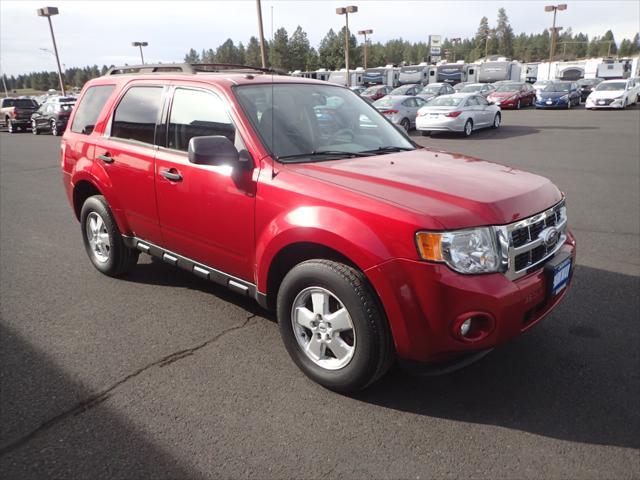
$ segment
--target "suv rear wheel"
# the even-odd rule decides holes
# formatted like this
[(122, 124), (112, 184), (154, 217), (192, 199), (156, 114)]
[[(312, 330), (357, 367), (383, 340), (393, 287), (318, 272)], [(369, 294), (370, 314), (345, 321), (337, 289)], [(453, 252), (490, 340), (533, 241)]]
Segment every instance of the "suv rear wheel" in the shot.
[(343, 392), (357, 391), (364, 388), (386, 373), (393, 360), (391, 338), (386, 319), (378, 301), (362, 273), (351, 267), (341, 263), (325, 260), (310, 260), (297, 265), (285, 277), (278, 292), (277, 313), (280, 331), (285, 345), (292, 359), (305, 374), (316, 382), (332, 390)]
[(93, 265), (101, 272), (110, 276), (120, 276), (131, 270), (137, 263), (139, 251), (126, 247), (106, 201), (102, 195), (97, 195), (88, 198), (84, 203), (81, 212), (81, 227), (86, 251)]

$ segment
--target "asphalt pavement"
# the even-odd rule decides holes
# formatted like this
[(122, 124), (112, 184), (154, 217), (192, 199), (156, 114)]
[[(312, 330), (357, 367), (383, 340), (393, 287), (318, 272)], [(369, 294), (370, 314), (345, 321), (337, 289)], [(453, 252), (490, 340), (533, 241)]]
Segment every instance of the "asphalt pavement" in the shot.
[(352, 397), (332, 393), (309, 381), (286, 356), (273, 316), (240, 296), (144, 256), (131, 276), (117, 280), (100, 275), (91, 265), (83, 249), (79, 226), (65, 198), (59, 166), (59, 137), (0, 133), (0, 477), (5, 479), (56, 478), (109, 479), (300, 478), (640, 478), (640, 281), (640, 107), (622, 111), (505, 111), (501, 129), (478, 132), (468, 139), (449, 134), (414, 138), (418, 143), (494, 161), (549, 176), (567, 195), (569, 222), (578, 239), (578, 262), (573, 288), (556, 311), (532, 330), (464, 370), (440, 377), (414, 377), (396, 369), (368, 390)]

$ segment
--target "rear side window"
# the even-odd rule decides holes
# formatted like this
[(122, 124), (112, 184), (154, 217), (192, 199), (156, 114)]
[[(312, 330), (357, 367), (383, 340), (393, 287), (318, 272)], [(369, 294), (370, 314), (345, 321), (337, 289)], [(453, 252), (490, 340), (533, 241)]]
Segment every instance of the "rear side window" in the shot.
[(88, 134), (92, 133), (99, 115), (107, 100), (114, 89), (114, 85), (101, 85), (90, 87), (85, 93), (81, 102), (77, 108), (73, 122), (71, 126), (71, 131), (77, 133)]
[(238, 149), (245, 148), (236, 141), (235, 128), (226, 111), (224, 103), (217, 95), (204, 91), (179, 88), (174, 93), (169, 122), (167, 147), (176, 150), (187, 151), (190, 139), (196, 137), (217, 135), (226, 137), (235, 144)]
[(125, 94), (116, 108), (111, 129), (111, 137), (115, 137), (150, 144), (154, 144), (155, 130), (161, 108), (161, 104), (163, 87), (140, 86), (130, 88)]

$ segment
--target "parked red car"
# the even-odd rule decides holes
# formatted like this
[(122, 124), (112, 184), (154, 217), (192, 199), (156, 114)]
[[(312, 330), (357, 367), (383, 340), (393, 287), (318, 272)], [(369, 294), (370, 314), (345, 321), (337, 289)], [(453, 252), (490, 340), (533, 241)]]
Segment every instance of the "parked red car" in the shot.
[[(350, 391), (364, 388), (385, 373), (395, 359), (430, 369), (460, 367), (532, 327), (555, 307), (568, 290), (575, 259), (575, 239), (567, 228), (565, 198), (555, 185), (540, 176), (469, 157), (418, 147), (373, 107), (346, 88), (319, 81), (225, 68), (180, 66), (184, 73), (166, 72), (170, 65), (119, 68), (86, 83), (61, 142), (61, 160), (66, 193), (79, 222), (87, 256), (98, 270), (110, 276), (121, 276), (134, 267), (140, 253), (147, 253), (253, 299), (276, 312), (282, 339), (294, 362), (313, 380), (333, 390)], [(317, 106), (330, 106), (319, 115)]]
[(369, 87), (360, 94), (361, 97), (372, 102), (377, 100), (389, 94), (393, 90), (389, 87), (384, 85), (375, 85)]
[(536, 94), (535, 89), (528, 83), (511, 82), (498, 84), (496, 90), (490, 94), (487, 98), (503, 109), (510, 108), (520, 109), (523, 106), (532, 106), (535, 104)]

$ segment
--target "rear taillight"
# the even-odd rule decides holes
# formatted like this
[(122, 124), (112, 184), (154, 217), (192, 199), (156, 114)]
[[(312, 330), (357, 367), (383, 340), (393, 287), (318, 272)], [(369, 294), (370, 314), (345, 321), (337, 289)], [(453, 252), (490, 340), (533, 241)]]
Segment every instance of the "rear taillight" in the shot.
[(398, 110), (392, 109), (390, 110), (385, 110), (381, 112), (386, 115), (394, 114), (398, 113)]
[(15, 107), (12, 107), (12, 108), (9, 113), (12, 118), (16, 118), (17, 116), (17, 112)]
[(463, 112), (460, 111), (453, 111), (455, 112), (450, 112), (445, 114), (446, 117), (456, 118), (457, 117)]

